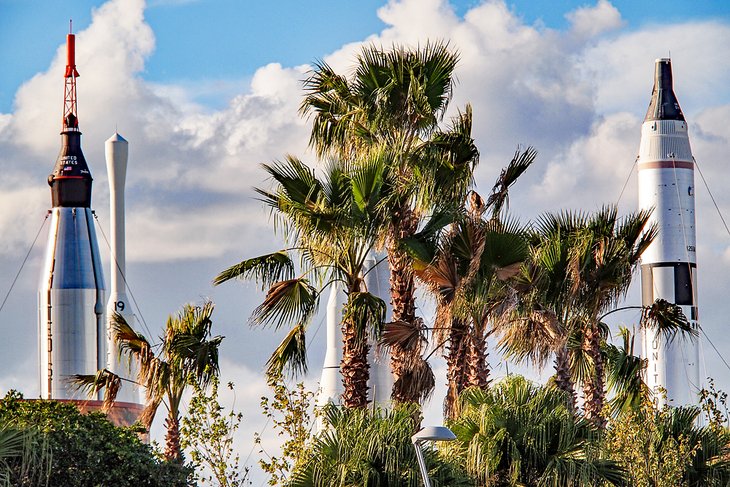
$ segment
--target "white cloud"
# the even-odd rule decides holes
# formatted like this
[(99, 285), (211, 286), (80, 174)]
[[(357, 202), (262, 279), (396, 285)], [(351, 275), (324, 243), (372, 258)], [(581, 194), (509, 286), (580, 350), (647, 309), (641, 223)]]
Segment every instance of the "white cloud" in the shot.
[[(388, 27), (360, 42), (350, 43), (331, 53), (316, 53), (341, 72), (347, 72), (362, 44), (389, 46), (395, 43), (423, 46), (427, 40), (445, 40), (461, 53), (453, 109), (473, 103), (476, 137), (483, 159), (476, 178), (480, 191), (487, 191), (518, 143), (535, 145), (540, 152), (537, 163), (514, 189), (510, 207), (525, 220), (545, 210), (569, 207), (589, 210), (618, 199), (638, 150), (639, 129), (650, 94), (654, 59), (672, 54), (676, 92), (688, 119), (693, 150), (724, 215), (730, 207), (730, 195), (723, 188), (730, 133), (730, 25), (720, 22), (682, 22), (623, 31), (620, 13), (605, 0), (569, 13), (570, 30), (558, 31), (527, 24), (502, 1), (492, 0), (475, 5), (460, 19), (445, 0), (392, 0), (377, 13)], [(276, 246), (267, 223), (267, 212), (253, 197), (252, 187), (268, 185), (258, 164), (292, 153), (313, 161), (307, 148), (308, 126), (297, 114), (307, 67), (270, 64), (241, 79), (240, 86), (225, 85), (227, 103), (221, 108), (204, 105), (200, 90), (187, 83), (150, 83), (144, 79), (144, 66), (155, 47), (154, 33), (145, 21), (142, 0), (112, 0), (95, 10), (90, 28), (78, 33), (79, 105), (85, 152), (95, 178), (94, 204), (103, 226), (109, 218), (102, 143), (117, 128), (130, 142), (127, 205), (128, 267), (140, 262), (142, 271), (164, 274), (171, 284), (147, 291), (158, 317), (180, 304), (168, 299), (187, 299), (209, 291), (212, 274), (238, 259)], [(0, 183), (0, 254), (4, 262), (20, 260), (51, 202), (45, 182), (58, 150), (64, 49), (60, 46), (48, 69), (27, 81), (17, 93), (13, 113), (0, 115), (0, 156), (4, 173)], [(708, 330), (717, 329), (723, 315), (723, 294), (730, 271), (730, 240), (698, 178), (697, 205), (702, 314)], [(226, 350), (224, 366), (246, 397), (247, 436), (257, 429), (258, 397), (264, 390), (257, 371), (261, 358)], [(240, 327), (258, 295), (234, 285), (235, 291), (221, 290), (218, 313), (238, 339), (252, 334)], [(621, 199), (622, 209), (636, 209), (635, 172)], [(206, 273), (197, 284), (192, 275), (178, 276), (193, 261)], [(442, 389), (425, 417), (438, 422)], [(35, 310), (25, 310), (21, 322), (34, 329)], [(310, 366), (315, 379), (319, 357), (311, 357)], [(8, 288), (11, 276), (2, 272), (2, 289)], [(156, 284), (163, 278), (140, 275)], [(18, 384), (4, 377), (0, 386)]]
[(572, 33), (580, 38), (591, 38), (603, 33), (617, 29), (623, 25), (620, 12), (607, 0), (599, 0), (595, 6), (586, 6), (580, 7), (565, 15), (571, 23)]

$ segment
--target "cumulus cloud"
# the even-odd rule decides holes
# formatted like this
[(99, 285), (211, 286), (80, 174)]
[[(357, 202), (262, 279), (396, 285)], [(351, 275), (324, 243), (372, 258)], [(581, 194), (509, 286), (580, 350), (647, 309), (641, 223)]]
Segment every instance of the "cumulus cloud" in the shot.
[[(723, 215), (730, 207), (730, 195), (722, 189), (730, 135), (730, 25), (726, 22), (680, 22), (627, 30), (619, 12), (608, 0), (601, 0), (566, 14), (571, 26), (563, 31), (528, 24), (502, 0), (489, 0), (476, 4), (460, 18), (446, 0), (390, 0), (377, 12), (386, 27), (366, 38), (327, 53), (312, 53), (346, 74), (362, 45), (425, 45), (427, 41), (444, 40), (461, 54), (452, 112), (470, 102), (474, 108), (474, 129), (482, 160), (476, 179), (479, 189), (486, 192), (518, 144), (533, 145), (539, 150), (538, 162), (516, 186), (510, 201), (512, 210), (526, 220), (546, 209), (570, 208), (592, 209), (621, 197), (622, 210), (636, 209), (636, 183), (631, 171), (638, 148), (639, 130), (651, 91), (654, 58), (672, 55), (676, 93), (688, 119), (693, 150)], [(128, 259), (175, 279), (180, 267), (206, 260), (204, 284), (174, 282), (169, 287), (194, 287), (185, 298), (207, 291), (212, 274), (238, 259), (277, 246), (267, 225), (267, 212), (254, 200), (252, 186), (266, 186), (259, 164), (292, 153), (314, 161), (307, 148), (308, 124), (297, 115), (307, 66), (284, 66), (274, 63), (240, 76), (240, 86), (227, 83), (225, 91), (234, 95), (225, 103), (210, 107), (203, 102), (206, 95), (188, 83), (151, 83), (144, 79), (144, 67), (155, 46), (154, 32), (144, 20), (145, 6), (143, 0), (111, 0), (94, 11), (91, 26), (78, 33), (79, 104), (84, 150), (95, 178), (94, 204), (103, 226), (109, 219), (102, 143), (117, 128), (130, 142), (127, 213)], [(34, 235), (50, 202), (45, 181), (58, 149), (64, 51), (61, 45), (46, 71), (31, 78), (17, 91), (13, 113), (0, 115), (0, 152), (4, 173), (0, 183), (0, 256), (17, 261)], [(714, 216), (714, 205), (697, 180), (698, 250), (704, 323), (713, 323), (722, 318), (721, 293), (730, 270), (730, 237)], [(247, 302), (225, 319), (243, 324), (256, 298), (249, 289), (238, 300)], [(236, 356), (226, 366), (247, 379), (259, 374), (234, 368), (253, 359)], [(246, 394), (261, 394), (261, 381)], [(437, 422), (437, 412), (426, 415)]]
[(580, 38), (591, 38), (603, 33), (617, 29), (623, 24), (620, 12), (607, 0), (599, 0), (595, 6), (586, 6), (580, 7), (565, 15), (571, 23), (572, 33)]

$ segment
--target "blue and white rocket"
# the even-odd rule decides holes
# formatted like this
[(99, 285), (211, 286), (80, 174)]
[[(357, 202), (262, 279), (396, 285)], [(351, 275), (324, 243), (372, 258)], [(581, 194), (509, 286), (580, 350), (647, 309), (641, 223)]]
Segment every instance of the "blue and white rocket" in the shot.
[(107, 326), (105, 315), (105, 285), (91, 206), (92, 178), (82, 150), (77, 109), (75, 51), (75, 36), (71, 33), (67, 37), (67, 64), (65, 72), (64, 104), (61, 137), (61, 149), (52, 172), (48, 179), (52, 196), (51, 223), (46, 254), (39, 287), (40, 387), (41, 397), (45, 399), (77, 399), (82, 395), (69, 384), (68, 377), (77, 374), (93, 374), (107, 366), (106, 346)]
[[(657, 224), (658, 236), (641, 257), (642, 305), (649, 306), (659, 297), (680, 306), (693, 325), (698, 322), (694, 165), (688, 134), (688, 126), (673, 89), (671, 61), (667, 59), (656, 59), (654, 83), (651, 100), (642, 128), (638, 162), (639, 186), (639, 205), (642, 210), (654, 208), (649, 224)], [(660, 406), (665, 404), (661, 389), (666, 390), (666, 400), (672, 405), (696, 404), (700, 388), (697, 341), (679, 337), (669, 342), (652, 330), (644, 330), (642, 347), (643, 357), (647, 359), (646, 382)]]

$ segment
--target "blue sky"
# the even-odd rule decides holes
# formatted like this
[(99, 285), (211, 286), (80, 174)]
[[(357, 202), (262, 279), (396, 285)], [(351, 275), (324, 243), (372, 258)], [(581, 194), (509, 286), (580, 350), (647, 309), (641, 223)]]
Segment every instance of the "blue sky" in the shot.
[[(347, 43), (361, 40), (385, 27), (375, 11), (386, 2), (382, 0), (320, 0), (305, 2), (295, 0), (263, 2), (231, 0), (151, 0), (145, 12), (146, 20), (155, 32), (156, 46), (141, 75), (147, 80), (161, 82), (172, 80), (190, 81), (238, 79), (251, 74), (260, 66), (273, 62), (289, 66), (304, 64)], [(98, 0), (75, 0), (67, 3), (50, 0), (0, 0), (0, 58), (8, 68), (0, 80), (0, 112), (9, 112), (15, 91), (22, 82), (46, 67), (61, 38), (68, 30), (68, 19), (73, 18), (76, 31), (86, 28), (91, 20), (91, 10), (105, 2)], [(620, 9), (629, 29), (637, 29), (647, 24), (671, 23), (677, 21), (730, 18), (730, 2), (719, 0), (669, 0), (660, 2), (620, 0), (612, 3)], [(589, 3), (581, 0), (563, 0), (543, 1), (522, 0), (507, 2), (511, 9), (527, 23), (562, 30), (569, 24), (564, 14)], [(476, 0), (454, 0), (451, 5), (460, 17), (480, 2)], [(209, 102), (220, 106), (221, 97), (212, 97)]]
[[(730, 213), (730, 191), (726, 190), (730, 121), (730, 1), (544, 1), (489, 2), (432, 0), (277, 2), (150, 0), (68, 1), (0, 0), (0, 55), (4, 68), (0, 81), (0, 297), (4, 298), (51, 204), (46, 179), (58, 152), (64, 59), (62, 53), (69, 18), (73, 18), (77, 40), (79, 107), (84, 152), (94, 177), (93, 206), (99, 218), (99, 233), (108, 231), (109, 214), (103, 143), (116, 129), (131, 143), (127, 190), (127, 276), (142, 316), (154, 333), (184, 303), (211, 297), (217, 304), (214, 319), (218, 332), (226, 336), (221, 353), (223, 380), (238, 383), (238, 404), (247, 418), (241, 438), (244, 457), (250, 451), (252, 434), (264, 427), (257, 403), (267, 390), (260, 373), (279, 336), (245, 326), (248, 315), (262, 297), (252, 285), (210, 286), (213, 275), (241, 259), (279, 248), (282, 236), (272, 234), (267, 211), (256, 201), (253, 187), (268, 184), (259, 165), (292, 153), (315, 165), (314, 155), (307, 149), (308, 123), (297, 115), (307, 64), (321, 58), (345, 74), (362, 43), (414, 45), (442, 38), (461, 53), (452, 112), (470, 102), (474, 109), (474, 135), (482, 157), (475, 178), (478, 191), (487, 192), (518, 144), (536, 146), (539, 160), (516, 186), (509, 203), (515, 216), (527, 221), (544, 211), (569, 208), (589, 210), (617, 201), (623, 213), (637, 209), (636, 173), (632, 173), (642, 122), (651, 91), (654, 59), (672, 53), (675, 90), (688, 121), (693, 152), (723, 214)], [(14, 386), (33, 398), (37, 393), (36, 292), (46, 234), (44, 229), (0, 315), (0, 394)], [(730, 241), (705, 187), (697, 180), (697, 213), (700, 316), (707, 334), (720, 349), (730, 349), (730, 339), (724, 331), (730, 307), (725, 291), (730, 287)], [(315, 385), (324, 350), (321, 315), (312, 325), (309, 385)], [(706, 342), (702, 376), (709, 370), (724, 390), (730, 390), (730, 374)], [(425, 413), (428, 422), (439, 422), (445, 380), (443, 362), (436, 361), (438, 391)], [(495, 350), (491, 355), (496, 378), (506, 370)], [(429, 302), (421, 299), (418, 308), (428, 321)], [(637, 318), (629, 313), (616, 317), (627, 325)], [(636, 305), (639, 291), (633, 288), (626, 300)], [(531, 371), (533, 377), (546, 379), (550, 372)], [(102, 259), (109, 260), (100, 236)]]

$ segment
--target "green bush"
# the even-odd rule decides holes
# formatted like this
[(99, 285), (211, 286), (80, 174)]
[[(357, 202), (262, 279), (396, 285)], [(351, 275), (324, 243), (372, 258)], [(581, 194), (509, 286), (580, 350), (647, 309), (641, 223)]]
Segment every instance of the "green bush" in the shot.
[[(139, 440), (136, 429), (115, 427), (102, 413), (81, 414), (73, 404), (50, 401), (25, 401), (19, 393), (11, 391), (0, 402), (0, 426), (12, 426), (19, 429), (32, 429), (39, 432), (49, 451), (51, 474), (47, 485), (51, 487), (94, 487), (98, 486), (133, 487), (181, 487), (189, 485), (187, 479), (191, 473), (189, 468), (161, 461), (150, 446)], [(20, 464), (9, 463), (13, 486), (37, 485), (38, 480), (28, 480), (28, 475), (21, 473)]]

